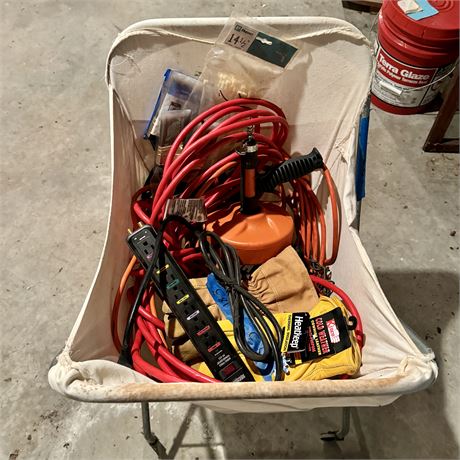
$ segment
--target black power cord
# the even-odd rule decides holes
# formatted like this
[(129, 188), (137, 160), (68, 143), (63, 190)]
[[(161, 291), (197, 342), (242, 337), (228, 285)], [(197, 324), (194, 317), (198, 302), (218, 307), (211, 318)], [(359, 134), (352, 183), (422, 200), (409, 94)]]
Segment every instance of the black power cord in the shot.
[[(227, 291), (234, 324), (234, 336), (239, 349), (244, 356), (253, 361), (267, 361), (273, 358), (275, 365), (275, 380), (281, 380), (283, 371), (283, 363), (281, 351), (282, 330), (274, 316), (263, 303), (249, 293), (242, 285), (240, 260), (234, 248), (226, 243), (214, 232), (206, 231), (198, 231), (185, 219), (179, 216), (172, 215), (163, 220), (157, 234), (157, 241), (150, 265), (144, 276), (128, 318), (118, 363), (132, 368), (132, 360), (130, 352), (133, 328), (142, 299), (144, 293), (152, 277), (154, 268), (159, 255), (163, 234), (168, 224), (172, 221), (176, 221), (184, 225), (196, 235), (206, 265)], [(246, 338), (243, 312), (245, 312), (251, 320), (261, 340), (263, 347), (263, 353), (258, 353), (252, 350), (247, 343)], [(270, 329), (268, 322), (272, 325), (275, 333)], [(216, 250), (211, 243), (215, 244)]]
[(163, 220), (158, 231), (157, 240), (158, 244), (155, 246), (150, 265), (147, 270), (143, 278), (134, 303), (129, 314), (125, 330), (121, 349), (118, 361), (118, 364), (121, 364), (127, 367), (132, 367), (131, 346), (133, 328), (136, 320), (138, 310), (142, 302), (142, 298), (145, 291), (152, 278), (157, 259), (158, 259), (162, 240), (163, 240), (163, 234), (167, 226), (172, 220), (176, 220), (176, 216), (169, 216)]
[[(274, 316), (265, 305), (247, 291), (242, 285), (240, 261), (235, 249), (223, 241), (215, 232), (203, 231), (198, 236), (200, 248), (207, 266), (227, 291), (233, 319), (235, 340), (242, 354), (247, 358), (253, 361), (267, 361), (273, 357), (275, 365), (275, 380), (282, 380), (283, 364), (281, 350), (282, 330)], [(244, 320), (244, 311), (249, 316), (261, 340), (263, 347), (263, 353), (258, 353), (251, 349), (246, 340)], [(275, 334), (271, 330), (268, 323), (272, 324)], [(216, 246), (217, 250), (213, 247), (212, 243)]]

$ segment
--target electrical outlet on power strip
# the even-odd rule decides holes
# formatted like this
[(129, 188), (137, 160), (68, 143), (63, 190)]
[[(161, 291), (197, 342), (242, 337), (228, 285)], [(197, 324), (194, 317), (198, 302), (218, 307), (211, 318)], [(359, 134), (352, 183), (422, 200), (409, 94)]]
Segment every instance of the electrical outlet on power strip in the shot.
[[(158, 293), (168, 305), (208, 367), (217, 379), (225, 381), (254, 381), (253, 377), (208, 309), (183, 271), (163, 244), (157, 238), (155, 230), (150, 226), (146, 225), (130, 234), (127, 239), (127, 243), (147, 272), (153, 262), (155, 264), (153, 269), (152, 278)], [(158, 244), (160, 244), (158, 260), (152, 261)]]

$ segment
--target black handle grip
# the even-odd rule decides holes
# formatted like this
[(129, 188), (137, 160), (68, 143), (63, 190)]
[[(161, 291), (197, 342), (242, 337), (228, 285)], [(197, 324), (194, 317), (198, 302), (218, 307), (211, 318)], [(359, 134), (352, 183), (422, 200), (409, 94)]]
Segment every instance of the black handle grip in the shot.
[(258, 179), (257, 184), (257, 190), (260, 192), (266, 192), (271, 191), (278, 185), (305, 176), (313, 171), (323, 167), (323, 158), (319, 151), (315, 147), (309, 154), (299, 157), (290, 159), (275, 167)]

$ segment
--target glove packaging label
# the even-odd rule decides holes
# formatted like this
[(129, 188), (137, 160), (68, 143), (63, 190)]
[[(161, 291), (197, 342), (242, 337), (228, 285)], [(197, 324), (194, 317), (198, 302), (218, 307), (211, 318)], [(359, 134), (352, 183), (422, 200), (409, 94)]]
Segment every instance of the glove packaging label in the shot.
[(310, 323), (309, 334), (306, 351), (302, 355), (302, 361), (307, 361), (339, 353), (351, 346), (347, 324), (340, 308), (337, 308), (320, 316), (310, 319)]
[[(305, 343), (305, 347), (297, 350), (285, 346), (287, 326), (283, 341), (282, 351), (286, 353), (292, 353), (287, 358), (288, 364), (293, 367), (297, 361), (306, 362), (336, 354), (346, 349), (351, 347), (351, 343), (346, 319), (343, 315), (341, 309), (338, 307), (319, 316), (309, 318), (305, 323), (306, 331), (303, 335), (301, 344)], [(296, 340), (291, 332), (292, 339)], [(292, 316), (299, 315), (294, 313)]]
[(306, 350), (307, 344), (307, 332), (309, 325), (308, 321), (309, 317), (309, 313), (293, 313), (288, 318), (286, 326), (284, 330), (282, 345), (281, 350), (284, 353), (293, 353)]

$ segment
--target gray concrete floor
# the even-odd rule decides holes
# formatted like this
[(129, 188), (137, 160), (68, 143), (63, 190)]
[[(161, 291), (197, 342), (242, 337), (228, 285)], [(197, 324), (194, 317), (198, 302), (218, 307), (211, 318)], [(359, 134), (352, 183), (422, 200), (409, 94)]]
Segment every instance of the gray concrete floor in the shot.
[[(109, 158), (108, 103), (103, 78), (106, 53), (117, 32), (137, 20), (158, 17), (228, 15), (235, 4), (251, 15), (326, 15), (348, 18), (368, 33), (372, 17), (343, 11), (339, 0), (305, 1), (186, 1), (32, 0), (28, 1), (1, 1), (1, 220), (2, 230), (1, 307), (1, 412), (3, 423), (0, 451), (1, 458), (111, 458), (153, 458), (154, 454), (141, 436), (140, 405), (83, 404), (66, 399), (50, 390), (47, 383), (47, 367), (64, 343), (90, 285), (102, 247), (107, 218), (109, 194)], [(153, 404), (153, 425), (171, 458), (459, 458), (459, 441), (458, 304), (459, 239), (458, 156), (422, 153), (421, 146), (434, 117), (429, 115), (399, 117), (372, 110), (368, 156), (367, 196), (363, 204), (361, 234), (382, 284), (398, 315), (435, 350), (440, 368), (439, 380), (430, 389), (403, 397), (387, 407), (353, 410), (351, 434), (339, 445), (322, 444), (317, 434), (336, 427), (340, 414), (339, 409), (317, 410), (304, 414), (260, 415), (221, 415), (185, 404)]]

